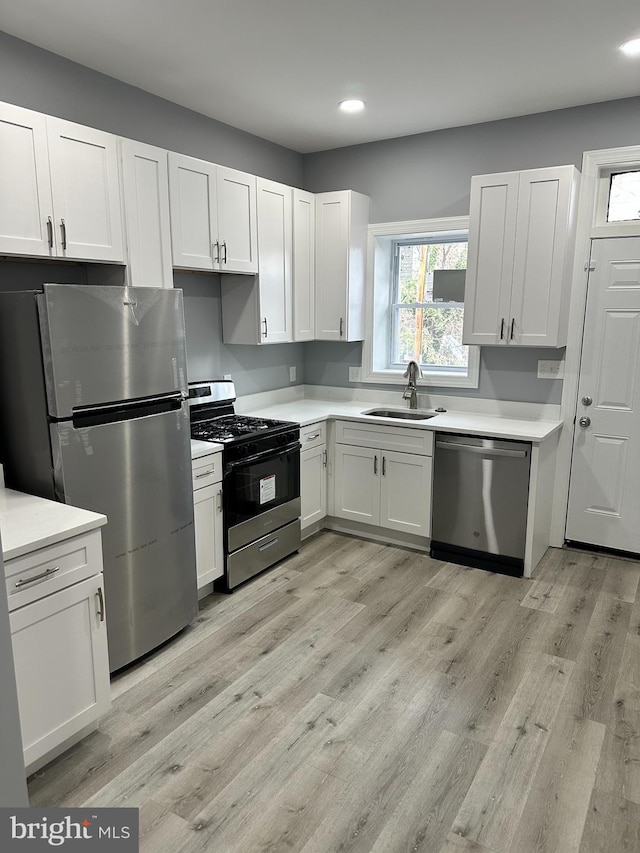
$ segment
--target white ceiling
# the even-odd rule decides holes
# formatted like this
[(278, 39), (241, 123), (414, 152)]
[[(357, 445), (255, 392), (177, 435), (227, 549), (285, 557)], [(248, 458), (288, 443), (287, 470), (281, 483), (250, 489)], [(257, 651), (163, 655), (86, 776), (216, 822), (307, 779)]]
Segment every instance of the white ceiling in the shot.
[[(159, 96), (298, 151), (308, 152), (640, 94), (640, 59), (628, 60), (616, 48), (624, 40), (640, 35), (639, 0), (466, 0), (180, 0), (0, 0), (0, 22), (4, 31)], [(337, 112), (337, 101), (350, 95), (364, 98), (368, 106), (364, 114), (346, 115)]]

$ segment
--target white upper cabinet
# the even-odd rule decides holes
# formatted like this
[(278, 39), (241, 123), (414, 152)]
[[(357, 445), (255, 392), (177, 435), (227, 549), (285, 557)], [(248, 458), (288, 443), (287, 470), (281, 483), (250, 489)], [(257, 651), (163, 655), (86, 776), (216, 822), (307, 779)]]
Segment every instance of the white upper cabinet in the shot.
[(258, 177), (257, 181), (258, 249), (259, 272), (257, 276), (232, 276), (223, 278), (222, 289), (223, 336), (224, 343), (247, 344), (263, 344), (289, 342), (293, 340), (292, 327), (293, 318), (291, 276), (292, 238), (292, 188), (281, 184)]
[(107, 133), (53, 118), (47, 118), (47, 129), (58, 255), (70, 258), (111, 262), (123, 262), (124, 258), (118, 161), (117, 138)]
[(53, 233), (53, 205), (50, 185), (45, 116), (34, 112), (3, 103), (0, 107), (0, 252), (10, 254), (22, 254), (38, 256), (54, 256), (55, 252), (51, 246)]
[(259, 177), (257, 181), (258, 199), (258, 247), (259, 269), (258, 279), (263, 343), (273, 343), (288, 342), (292, 340), (292, 298), (291, 275), (292, 237), (292, 188)]
[(0, 104), (0, 253), (123, 263), (124, 257), (117, 145), (116, 136), (6, 104)]
[(293, 189), (293, 256), (292, 260), (293, 300), (293, 340), (298, 341), (314, 340), (315, 330), (315, 195), (299, 189)]
[(258, 272), (257, 224), (256, 201), (256, 177), (252, 175), (224, 167), (217, 166), (217, 177), (218, 224), (220, 251), (220, 270), (226, 272), (245, 273), (250, 274)]
[(572, 165), (473, 177), (471, 185), (469, 247), (466, 283), (463, 339), (465, 344), (540, 346), (558, 347), (566, 345), (571, 273), (575, 232), (575, 219), (579, 174)]
[(364, 313), (365, 273), (369, 198), (351, 190), (316, 194), (316, 283), (315, 306), (315, 338), (319, 340), (336, 340), (351, 341), (362, 340), (364, 336)]
[(239, 273), (257, 273), (257, 243), (256, 177), (188, 156), (169, 152), (169, 181), (173, 267)]
[(173, 288), (167, 157), (165, 150), (130, 140), (120, 139), (128, 265), (128, 285)]

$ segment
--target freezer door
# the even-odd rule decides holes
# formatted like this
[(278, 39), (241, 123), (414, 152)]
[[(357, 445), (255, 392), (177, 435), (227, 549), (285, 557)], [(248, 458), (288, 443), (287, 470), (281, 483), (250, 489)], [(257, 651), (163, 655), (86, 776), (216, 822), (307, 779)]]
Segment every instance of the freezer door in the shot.
[(70, 417), (73, 409), (113, 402), (155, 396), (177, 391), (187, 392), (185, 336), (182, 290), (46, 284), (38, 302), (49, 415), (61, 420)]
[(108, 643), (111, 672), (118, 669), (157, 646), (188, 624), (197, 614), (197, 593), (188, 410), (184, 402), (178, 410), (76, 429), (69, 423), (52, 424), (51, 433), (58, 496), (66, 503), (106, 514), (109, 522), (102, 529)]

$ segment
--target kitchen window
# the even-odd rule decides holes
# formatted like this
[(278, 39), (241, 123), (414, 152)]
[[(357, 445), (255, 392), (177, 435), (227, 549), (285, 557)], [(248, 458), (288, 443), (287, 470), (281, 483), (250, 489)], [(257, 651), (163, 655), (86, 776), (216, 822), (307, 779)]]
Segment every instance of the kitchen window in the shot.
[(636, 236), (640, 233), (640, 162), (630, 162), (613, 166), (601, 167), (598, 172), (597, 197), (595, 215), (591, 231), (591, 237)]
[(464, 292), (467, 252), (468, 216), (449, 219), (375, 225), (370, 226), (370, 272), (368, 286), (368, 331), (363, 349), (363, 381), (392, 384), (405, 384), (403, 374), (409, 361), (414, 360), (420, 364), (423, 376), (422, 386), (478, 387), (479, 348), (466, 346), (462, 342), (464, 307)]

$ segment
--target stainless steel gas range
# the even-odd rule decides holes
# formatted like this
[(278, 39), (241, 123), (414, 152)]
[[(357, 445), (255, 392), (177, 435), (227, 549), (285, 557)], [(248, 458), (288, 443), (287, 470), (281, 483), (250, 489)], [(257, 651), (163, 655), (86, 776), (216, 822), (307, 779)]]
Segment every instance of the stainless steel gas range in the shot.
[(233, 381), (215, 380), (205, 382), (189, 383), (189, 400), (192, 438), (221, 443), (223, 447), (223, 512), (225, 571), (217, 586), (226, 591), (230, 590), (297, 550), (300, 544), (300, 427), (295, 423), (237, 415), (234, 410), (235, 392)]

